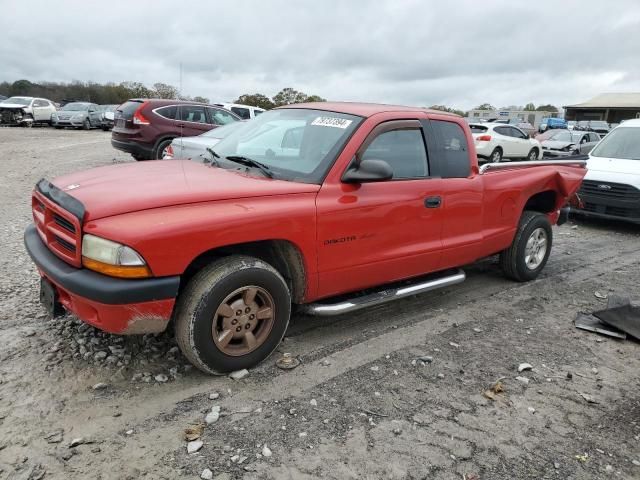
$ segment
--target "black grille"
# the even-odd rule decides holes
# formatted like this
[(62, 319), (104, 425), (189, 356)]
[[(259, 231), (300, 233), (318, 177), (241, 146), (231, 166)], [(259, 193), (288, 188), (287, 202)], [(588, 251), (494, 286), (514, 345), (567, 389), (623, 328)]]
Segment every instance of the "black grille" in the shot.
[(56, 235), (55, 234), (55, 238), (58, 243), (64, 248), (69, 251), (75, 253), (75, 246), (60, 237)]
[(55, 223), (66, 230), (71, 233), (75, 233), (75, 228), (73, 224), (68, 220), (54, 213), (53, 218), (55, 222)]
[(631, 201), (636, 200), (640, 200), (640, 190), (630, 185), (608, 182), (603, 182), (588, 180), (584, 180), (580, 189), (580, 194), (586, 195), (620, 199)]

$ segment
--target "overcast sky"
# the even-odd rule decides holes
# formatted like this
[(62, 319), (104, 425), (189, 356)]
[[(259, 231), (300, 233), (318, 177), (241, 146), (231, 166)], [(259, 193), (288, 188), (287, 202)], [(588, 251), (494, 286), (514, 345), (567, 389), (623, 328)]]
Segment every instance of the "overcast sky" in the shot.
[(404, 0), (347, 1), (329, 0), (136, 1), (0, 0), (0, 80), (121, 82), (130, 79), (150, 85), (158, 81), (179, 86), (179, 64), (183, 64), (183, 95), (201, 95), (214, 100), (232, 100), (241, 94), (259, 92), (271, 96), (286, 86), (333, 100), (365, 101), (425, 106), (441, 104), (467, 109), (486, 102), (499, 106), (549, 103), (563, 105), (584, 101), (603, 91), (640, 91), (640, 0), (589, 1), (455, 0), (440, 1)]

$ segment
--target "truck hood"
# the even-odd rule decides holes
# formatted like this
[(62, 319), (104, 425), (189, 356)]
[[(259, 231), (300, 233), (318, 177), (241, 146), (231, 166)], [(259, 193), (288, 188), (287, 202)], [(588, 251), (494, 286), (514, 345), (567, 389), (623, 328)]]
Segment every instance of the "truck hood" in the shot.
[(136, 211), (184, 204), (287, 194), (311, 193), (319, 191), (320, 185), (285, 181), (247, 175), (240, 171), (217, 168), (187, 160), (161, 160), (115, 165), (96, 168), (59, 177), (53, 180), (53, 184), (81, 202), (85, 209), (85, 221)]

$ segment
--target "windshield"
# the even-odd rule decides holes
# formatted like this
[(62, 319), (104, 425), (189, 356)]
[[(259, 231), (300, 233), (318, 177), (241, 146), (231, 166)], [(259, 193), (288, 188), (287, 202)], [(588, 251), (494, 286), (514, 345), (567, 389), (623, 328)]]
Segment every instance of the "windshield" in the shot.
[(591, 156), (596, 157), (600, 157), (621, 159), (640, 160), (640, 128), (632, 128), (618, 127), (606, 136), (591, 152)]
[(601, 127), (608, 128), (608, 124), (606, 122), (602, 121), (591, 121), (590, 124), (591, 127)]
[(244, 122), (215, 146), (215, 152), (221, 157), (219, 163), (228, 168), (238, 168), (238, 164), (223, 160), (226, 156), (239, 156), (258, 161), (269, 167), (275, 178), (310, 183), (321, 183), (326, 173), (349, 138), (362, 121), (361, 117), (341, 113), (297, 108), (271, 110), (248, 122)]
[(561, 130), (554, 130), (556, 131), (551, 131), (545, 139), (546, 140), (559, 141), (566, 142), (570, 142), (572, 141), (572, 137), (569, 131)]
[(244, 124), (246, 122), (240, 121), (234, 121), (234, 122), (215, 128), (200, 135), (200, 137), (221, 139), (227, 136)]
[(89, 105), (85, 103), (73, 102), (74, 103), (69, 103), (62, 107), (61, 110), (68, 111), (84, 111), (88, 110)]
[(27, 97), (11, 97), (7, 99), (2, 101), (1, 103), (14, 104), (26, 106), (30, 104), (31, 102), (31, 98)]

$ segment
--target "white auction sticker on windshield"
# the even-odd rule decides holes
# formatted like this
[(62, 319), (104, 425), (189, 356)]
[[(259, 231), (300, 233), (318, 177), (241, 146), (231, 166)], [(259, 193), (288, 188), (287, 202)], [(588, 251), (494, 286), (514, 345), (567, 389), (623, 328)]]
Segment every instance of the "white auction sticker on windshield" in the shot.
[(318, 117), (310, 124), (316, 126), (332, 127), (337, 128), (344, 129), (348, 128), (352, 121), (352, 120), (330, 117)]

